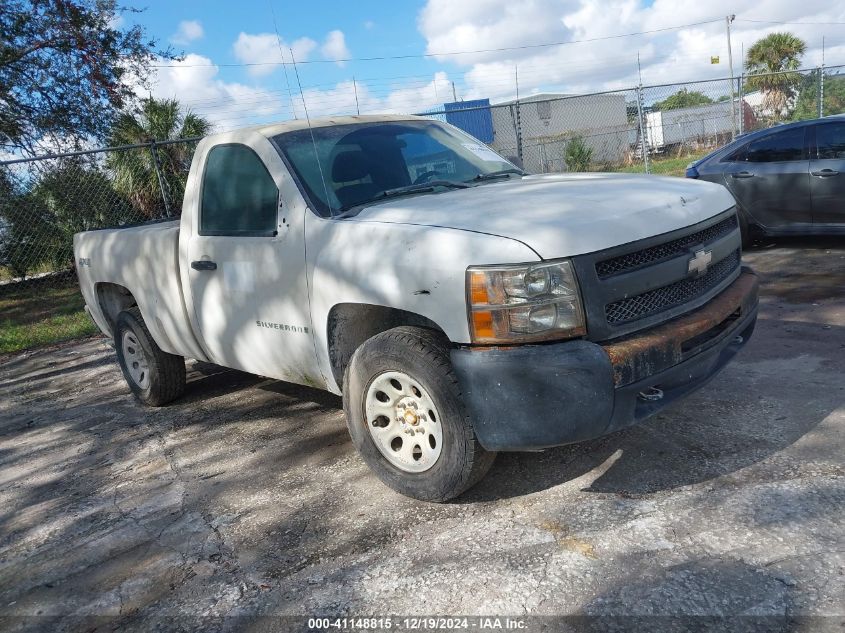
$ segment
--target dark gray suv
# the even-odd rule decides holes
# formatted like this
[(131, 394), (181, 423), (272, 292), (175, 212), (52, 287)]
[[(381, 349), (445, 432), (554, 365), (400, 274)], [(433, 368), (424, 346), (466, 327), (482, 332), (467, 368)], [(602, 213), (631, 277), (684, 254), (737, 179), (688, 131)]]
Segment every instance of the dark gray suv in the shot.
[(845, 235), (845, 114), (788, 124), (743, 135), (722, 148), (689, 165), (686, 171), (687, 176), (725, 185), (737, 200), (744, 244), (756, 235)]

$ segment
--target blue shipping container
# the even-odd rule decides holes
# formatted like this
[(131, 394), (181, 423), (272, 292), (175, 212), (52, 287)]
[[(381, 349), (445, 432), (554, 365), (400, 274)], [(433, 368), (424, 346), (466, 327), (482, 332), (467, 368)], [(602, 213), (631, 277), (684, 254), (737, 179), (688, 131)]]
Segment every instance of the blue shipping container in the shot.
[(454, 102), (444, 104), (447, 122), (461, 129), (487, 144), (493, 143), (493, 124), (489, 98), (469, 101)]

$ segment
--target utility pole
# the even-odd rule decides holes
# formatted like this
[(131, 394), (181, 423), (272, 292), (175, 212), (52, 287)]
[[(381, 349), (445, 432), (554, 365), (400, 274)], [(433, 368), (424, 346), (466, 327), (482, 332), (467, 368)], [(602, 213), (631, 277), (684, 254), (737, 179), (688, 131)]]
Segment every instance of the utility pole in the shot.
[(455, 83), (453, 80), (451, 83), (452, 87), (453, 97), (453, 102), (457, 102), (456, 92)]
[(823, 35), (822, 40), (822, 61), (819, 76), (819, 94), (818, 115), (821, 119), (824, 115), (824, 76), (825, 60), (824, 56), (825, 52), (825, 40)]
[(645, 173), (649, 175), (650, 171), (648, 152), (649, 145), (647, 139), (647, 128), (644, 110), (644, 106), (642, 88), (642, 80), (640, 60), (640, 55), (638, 50), (638, 69), (639, 83), (636, 90), (638, 117), (640, 137), (640, 146), (644, 164)]
[(731, 23), (735, 18), (734, 14), (725, 17), (726, 21), (726, 26), (728, 53), (729, 64), (730, 68), (731, 105), (732, 127), (732, 139), (736, 138), (736, 109), (734, 83), (734, 70), (732, 58), (731, 33), (730, 27)]

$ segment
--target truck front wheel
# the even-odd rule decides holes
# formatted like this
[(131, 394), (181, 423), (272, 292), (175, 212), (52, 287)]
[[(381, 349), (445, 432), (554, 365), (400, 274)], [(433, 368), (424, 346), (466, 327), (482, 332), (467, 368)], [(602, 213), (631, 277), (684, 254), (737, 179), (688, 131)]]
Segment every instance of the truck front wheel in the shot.
[(359, 347), (353, 356), (344, 377), (343, 401), (348, 426), (354, 444), (366, 463), (385, 484), (404, 495), (426, 501), (444, 501), (456, 497), (479, 481), (487, 473), (495, 458), (495, 453), (485, 451), (478, 442), (461, 398), (460, 388), (451, 366), (447, 341), (434, 331), (413, 327), (398, 327), (375, 336)]
[(133, 394), (141, 403), (151, 406), (161, 406), (179, 397), (184, 390), (186, 381), (186, 371), (183, 357), (167, 353), (161, 350), (151, 336), (138, 307), (133, 307), (118, 314), (114, 335), (115, 349), (123, 375)]

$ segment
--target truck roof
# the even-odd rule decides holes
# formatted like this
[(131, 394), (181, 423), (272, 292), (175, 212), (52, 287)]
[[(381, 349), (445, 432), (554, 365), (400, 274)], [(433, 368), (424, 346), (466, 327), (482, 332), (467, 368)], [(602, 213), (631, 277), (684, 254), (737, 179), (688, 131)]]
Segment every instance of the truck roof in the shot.
[[(410, 115), (375, 114), (377, 115), (356, 115), (320, 117), (310, 119), (310, 127), (315, 128), (360, 123), (387, 122), (417, 120), (424, 120), (425, 117)], [(257, 132), (268, 138), (287, 132), (308, 129), (309, 123), (305, 118), (297, 119), (274, 123), (267, 123), (238, 129), (208, 136), (212, 139), (217, 136), (227, 135), (231, 138), (231, 133), (244, 132)]]

